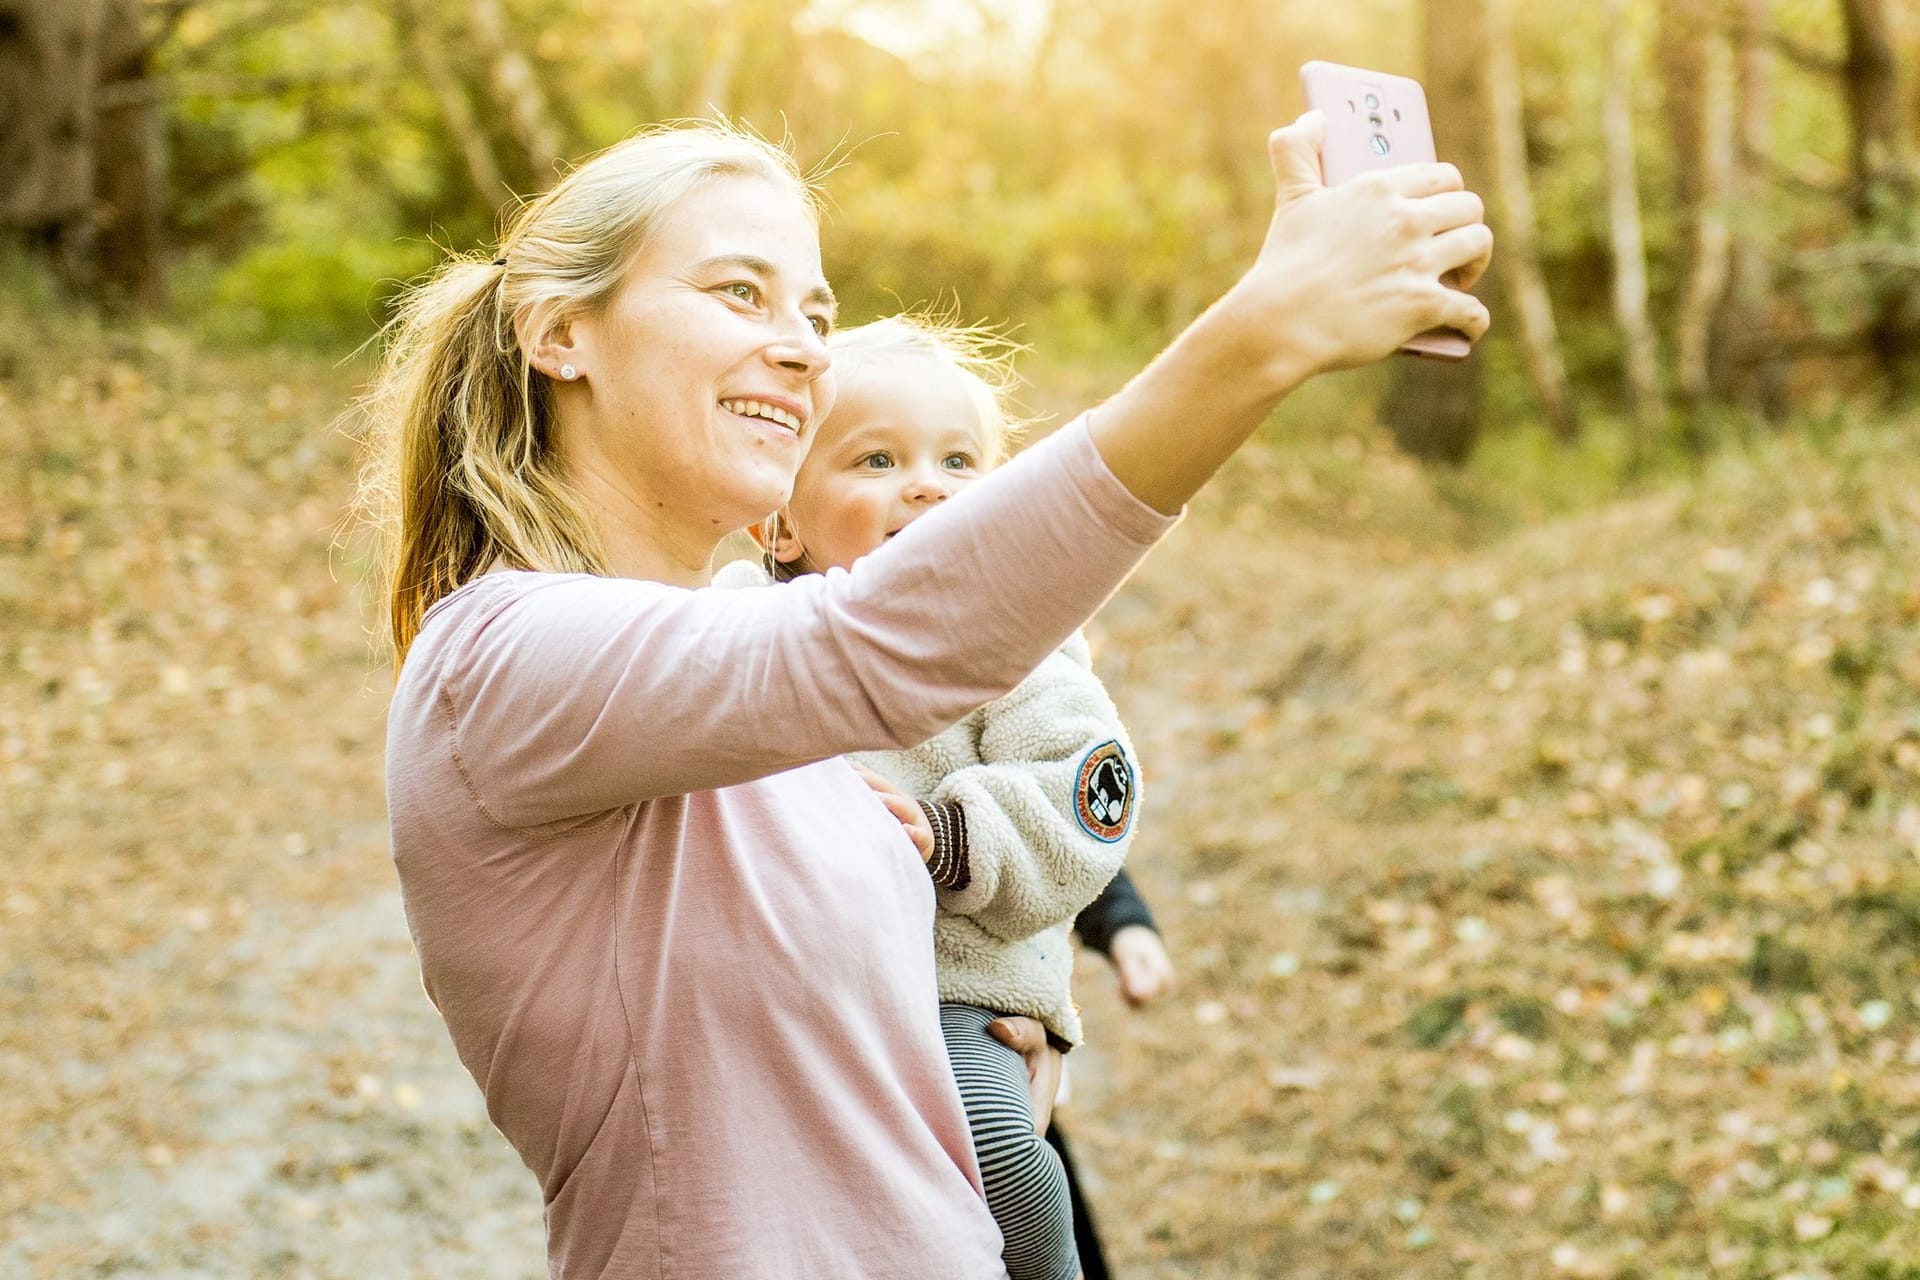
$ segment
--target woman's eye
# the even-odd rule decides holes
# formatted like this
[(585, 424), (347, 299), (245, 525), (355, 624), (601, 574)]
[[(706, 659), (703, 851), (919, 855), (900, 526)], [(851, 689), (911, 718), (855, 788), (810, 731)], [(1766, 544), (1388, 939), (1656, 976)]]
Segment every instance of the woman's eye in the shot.
[(870, 469), (882, 470), (892, 468), (893, 460), (890, 454), (883, 451), (877, 451), (864, 456), (859, 460), (859, 464), (864, 467)]
[(724, 291), (738, 300), (749, 303), (755, 303), (758, 299), (758, 290), (753, 284), (741, 281), (729, 283), (723, 287)]

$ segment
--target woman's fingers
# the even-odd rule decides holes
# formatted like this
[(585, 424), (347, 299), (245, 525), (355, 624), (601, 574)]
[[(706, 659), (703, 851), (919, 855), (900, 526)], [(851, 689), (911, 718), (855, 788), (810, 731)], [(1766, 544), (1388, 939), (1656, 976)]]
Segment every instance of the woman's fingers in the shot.
[(1485, 222), (1485, 204), (1476, 193), (1462, 190), (1446, 192), (1412, 200), (1413, 226), (1417, 232), (1428, 235), (1438, 235), (1451, 230)]
[(1483, 276), (1490, 262), (1493, 246), (1492, 232), (1484, 223), (1475, 222), (1433, 235), (1426, 246), (1428, 269), (1436, 278), (1445, 277), (1456, 289), (1469, 290)]
[(1456, 290), (1447, 289), (1440, 305), (1439, 326), (1455, 330), (1463, 334), (1471, 341), (1477, 343), (1490, 327), (1490, 314), (1485, 304), (1471, 294)]
[(1326, 126), (1324, 115), (1318, 111), (1309, 111), (1287, 126), (1273, 131), (1268, 140), (1270, 162), (1276, 186), (1276, 202), (1284, 205), (1322, 187), (1321, 154), (1324, 144)]
[(1037, 1133), (1044, 1133), (1050, 1120), (1053, 1104), (1058, 1092), (1063, 1056), (1048, 1043), (1045, 1026), (1031, 1017), (1007, 1015), (988, 1023), (988, 1033), (1023, 1057), (1029, 1077), (1030, 1095)]
[(1372, 177), (1400, 196), (1416, 199), (1465, 190), (1465, 184), (1460, 172), (1453, 164), (1443, 162), (1427, 164), (1408, 164), (1377, 171)]

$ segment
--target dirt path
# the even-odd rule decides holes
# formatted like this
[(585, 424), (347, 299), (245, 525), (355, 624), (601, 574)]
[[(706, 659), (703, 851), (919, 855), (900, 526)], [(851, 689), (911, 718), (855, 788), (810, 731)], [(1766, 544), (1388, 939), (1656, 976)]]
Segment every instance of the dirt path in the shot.
[[(188, 1140), (123, 1151), (87, 1176), (77, 1204), (33, 1207), (13, 1223), (0, 1252), (0, 1275), (57, 1277), (86, 1273), (154, 1280), (207, 1276), (282, 1277), (321, 1280), (411, 1276), (495, 1280), (545, 1275), (536, 1183), (486, 1121), (482, 1102), (421, 991), (396, 891), (317, 915), (285, 903), (266, 906), (226, 952), (237, 978), (221, 992), (223, 1015), (177, 1043), (171, 1036), (136, 1050), (132, 1068), (174, 1099), (170, 1128)], [(44, 1067), (71, 1079), (99, 1069), (85, 1056), (64, 1055)], [(166, 963), (155, 954), (134, 960), (135, 965)]]

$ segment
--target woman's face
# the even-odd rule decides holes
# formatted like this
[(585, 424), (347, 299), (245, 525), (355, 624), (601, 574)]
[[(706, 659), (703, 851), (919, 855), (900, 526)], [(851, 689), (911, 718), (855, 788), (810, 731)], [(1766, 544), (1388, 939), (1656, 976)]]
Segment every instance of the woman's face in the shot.
[(733, 176), (715, 180), (685, 198), (661, 223), (606, 310), (570, 323), (569, 340), (581, 382), (562, 385), (561, 442), (571, 470), (601, 514), (666, 549), (698, 556), (727, 532), (762, 519), (785, 502), (816, 426), (832, 405), (832, 384), (824, 335), (831, 325), (834, 301), (823, 275), (816, 225), (795, 192), (760, 178)]

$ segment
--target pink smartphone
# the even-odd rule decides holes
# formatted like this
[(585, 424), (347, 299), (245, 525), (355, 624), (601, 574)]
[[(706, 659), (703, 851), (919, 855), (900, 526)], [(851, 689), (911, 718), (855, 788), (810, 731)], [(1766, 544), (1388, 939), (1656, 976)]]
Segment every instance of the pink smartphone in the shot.
[[(1328, 124), (1322, 158), (1323, 175), (1328, 185), (1336, 185), (1370, 171), (1410, 163), (1433, 163), (1437, 158), (1425, 94), (1420, 83), (1410, 78), (1320, 61), (1305, 63), (1300, 73), (1308, 107), (1322, 111)], [(1401, 348), (1404, 353), (1451, 361), (1465, 359), (1473, 344), (1458, 331), (1440, 328), (1417, 335)]]

